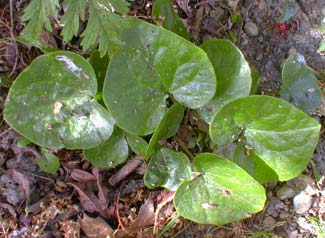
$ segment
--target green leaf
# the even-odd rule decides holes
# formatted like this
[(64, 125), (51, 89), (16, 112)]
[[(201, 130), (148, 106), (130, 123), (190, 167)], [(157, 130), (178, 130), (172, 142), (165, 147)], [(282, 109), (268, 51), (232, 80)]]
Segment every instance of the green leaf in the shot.
[(263, 209), (266, 198), (264, 188), (248, 174), (234, 163), (222, 157), (207, 153), (203, 153), (194, 158), (194, 168), (201, 174), (193, 180), (182, 183), (176, 192), (174, 199), (174, 203), (177, 213), (186, 218), (202, 224), (209, 224), (220, 225), (240, 220), (260, 211)]
[(162, 25), (164, 28), (169, 30), (179, 35), (188, 40), (189, 40), (189, 35), (186, 28), (181, 20), (177, 14), (176, 14), (171, 1), (169, 0), (158, 0), (154, 2), (152, 10), (152, 14), (156, 22), (160, 23), (162, 20)]
[(70, 52), (60, 51), (41, 56), (35, 59), (30, 66), (25, 69), (17, 78), (11, 87), (5, 104), (4, 113), (4, 117), (7, 123), (15, 130), (34, 143), (43, 147), (59, 149), (64, 147), (72, 149), (75, 148), (89, 148), (94, 147), (107, 140), (112, 133), (114, 122), (108, 111), (93, 99), (97, 89), (97, 85), (95, 73), (90, 65), (85, 59), (78, 55)]
[(157, 144), (158, 141), (161, 140), (166, 139), (176, 134), (183, 119), (185, 108), (185, 107), (180, 104), (175, 104), (170, 108), (169, 108), (160, 122), (152, 136), (149, 143), (148, 149), (146, 155), (146, 159), (147, 159), (152, 155), (156, 148)]
[[(81, 44), (84, 50), (86, 50), (92, 47), (96, 47), (98, 44), (101, 57), (102, 57), (107, 53), (114, 54), (122, 43), (119, 37), (120, 32), (124, 29), (125, 22), (122, 17), (118, 15), (113, 13), (114, 6), (109, 4), (111, 3), (105, 0), (99, 1), (93, 0), (89, 0), (89, 17), (87, 26), (85, 30), (81, 35), (83, 38)], [(126, 2), (121, 0), (120, 2)]]
[(252, 83), (250, 91), (250, 95), (252, 95), (256, 94), (258, 87), (260, 79), (260, 75), (259, 71), (255, 68), (253, 67), (251, 70)]
[(35, 161), (41, 169), (43, 171), (47, 173), (54, 174), (56, 173), (60, 166), (60, 162), (58, 157), (46, 149), (42, 148), (41, 150), (43, 157), (41, 158), (35, 158)]
[(234, 152), (233, 158), (233, 162), (235, 163), (242, 168), (247, 172), (255, 179), (260, 183), (263, 184), (268, 182), (277, 181), (279, 180), (277, 174), (260, 158), (252, 151), (251, 152), (251, 148), (246, 145), (246, 148), (244, 143), (238, 143), (238, 144)]
[(162, 148), (155, 152), (149, 163), (144, 179), (145, 184), (148, 188), (163, 187), (168, 189), (174, 191), (178, 188), (181, 183), (190, 179), (192, 175), (189, 159), (182, 153), (178, 153), (172, 150), (166, 148)]
[(89, 60), (89, 61), (93, 68), (96, 74), (98, 86), (97, 93), (102, 93), (104, 81), (106, 73), (110, 60), (109, 55), (107, 54), (101, 58), (100, 53), (98, 50), (94, 50), (91, 54)]
[(168, 94), (172, 94), (175, 99), (180, 103), (191, 108), (197, 108), (207, 103), (214, 96), (216, 85), (214, 70), (204, 51), (184, 39), (173, 33), (164, 29), (133, 18), (128, 18), (129, 26), (122, 35), (122, 39), (125, 43), (115, 55), (111, 59), (104, 84), (103, 94), (104, 102), (116, 120), (119, 127), (131, 134), (142, 135), (146, 135), (152, 133), (162, 118), (166, 107), (165, 99)]
[(20, 147), (25, 147), (32, 143), (31, 141), (26, 138), (22, 136), (17, 142), (17, 146)]
[(115, 128), (113, 133), (111, 137), (105, 142), (94, 148), (85, 150), (84, 151), (85, 158), (94, 165), (103, 168), (113, 168), (123, 163), (127, 160), (129, 151), (128, 150), (128, 146), (127, 142), (125, 138), (125, 134), (119, 128)]
[(24, 34), (29, 36), (27, 37), (34, 40), (37, 40), (42, 32), (43, 28), (51, 32), (52, 30), (51, 22), (49, 17), (57, 18), (57, 10), (60, 6), (59, 1), (57, 0), (32, 0), (24, 11), (24, 13), (22, 17), (22, 21), (29, 21), (24, 30)]
[(61, 34), (62, 35), (64, 40), (68, 42), (74, 37), (72, 36), (77, 36), (79, 31), (79, 19), (80, 19), (85, 22), (85, 7), (86, 9), (87, 0), (77, 0), (79, 1), (73, 0), (65, 0), (64, 3), (65, 12), (61, 20), (61, 23), (64, 24)]
[(238, 98), (244, 97), (249, 95), (252, 81), (250, 68), (248, 63), (239, 49), (234, 44), (227, 40), (220, 40), (213, 39), (204, 42), (200, 47), (205, 50), (214, 67), (218, 84), (215, 96), (208, 104), (198, 110), (201, 117), (208, 123), (210, 123), (213, 116), (218, 111), (226, 104)]
[(297, 2), (296, 4), (296, 0), (285, 0), (285, 1), (282, 7), (282, 15), (276, 20), (281, 23), (284, 22), (288, 21), (295, 15), (299, 8)]
[(249, 96), (249, 97), (238, 99), (224, 106), (215, 116), (212, 121), (210, 128), (210, 135), (212, 140), (218, 144), (225, 144), (234, 141), (240, 140), (245, 142), (247, 147), (277, 174), (278, 178), (282, 181), (291, 179), (299, 175), (305, 168), (312, 156), (318, 141), (320, 128), (319, 123), (300, 110), (286, 102), (280, 99), (267, 96)]
[(294, 54), (287, 59), (284, 64), (282, 72), (282, 76), (281, 97), (307, 113), (314, 113), (316, 109), (320, 106), (322, 99), (322, 94), (317, 78), (311, 69), (305, 64), (305, 60), (303, 56), (299, 54)]
[(127, 134), (126, 138), (129, 145), (132, 151), (138, 155), (145, 157), (148, 149), (148, 143), (142, 138), (136, 135)]

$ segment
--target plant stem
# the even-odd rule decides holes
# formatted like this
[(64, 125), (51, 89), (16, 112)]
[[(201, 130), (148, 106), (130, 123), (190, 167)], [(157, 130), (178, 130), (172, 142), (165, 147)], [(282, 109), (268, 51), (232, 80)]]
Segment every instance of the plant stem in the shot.
[(194, 159), (194, 157), (187, 147), (181, 139), (177, 136), (175, 136), (175, 141), (176, 139), (177, 144), (179, 144), (186, 155), (192, 160)]

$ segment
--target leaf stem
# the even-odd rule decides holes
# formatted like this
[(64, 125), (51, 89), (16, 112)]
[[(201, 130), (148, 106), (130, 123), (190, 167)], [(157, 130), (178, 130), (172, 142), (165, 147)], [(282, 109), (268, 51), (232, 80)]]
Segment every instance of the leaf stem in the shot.
[(194, 159), (194, 157), (187, 147), (181, 139), (177, 136), (175, 136), (175, 141), (176, 139), (177, 144), (179, 144), (186, 155), (192, 160)]

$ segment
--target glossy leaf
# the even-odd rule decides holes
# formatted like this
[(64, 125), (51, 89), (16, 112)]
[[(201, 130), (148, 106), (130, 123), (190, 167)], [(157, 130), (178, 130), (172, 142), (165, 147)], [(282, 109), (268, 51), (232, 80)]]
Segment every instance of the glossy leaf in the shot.
[(268, 182), (277, 181), (279, 180), (277, 174), (260, 158), (252, 151), (251, 152), (251, 148), (246, 145), (246, 148), (244, 143), (238, 143), (238, 144), (234, 152), (233, 159), (232, 161), (247, 172), (255, 179), (260, 183), (263, 184)]
[(249, 96), (249, 97), (238, 99), (224, 106), (215, 116), (212, 121), (210, 128), (210, 135), (212, 140), (218, 144), (223, 144), (239, 140), (244, 141), (251, 152), (263, 160), (265, 164), (273, 170), (281, 181), (288, 180), (297, 176), (303, 171), (311, 158), (318, 141), (320, 128), (319, 123), (300, 110), (286, 102), (280, 99), (267, 96)]
[(307, 113), (314, 113), (316, 109), (321, 105), (322, 95), (319, 84), (315, 75), (311, 69), (307, 66), (303, 55), (296, 54), (289, 57), (284, 64), (282, 72), (282, 76), (281, 97)]
[(165, 99), (168, 94), (172, 94), (175, 99), (180, 103), (190, 108), (197, 108), (203, 106), (214, 96), (216, 85), (214, 70), (204, 51), (179, 36), (160, 27), (135, 19), (129, 18), (128, 21), (129, 28), (127, 28), (122, 36), (122, 40), (126, 43), (120, 47), (120, 51), (112, 57), (106, 76), (104, 84), (103, 97), (105, 103), (116, 120), (119, 127), (131, 134), (142, 135), (150, 134), (155, 129), (165, 113)]
[(47, 173), (54, 174), (56, 173), (60, 166), (60, 162), (58, 157), (49, 151), (45, 149), (43, 149), (41, 150), (43, 157), (41, 158), (35, 158), (35, 161), (41, 169), (43, 171)]
[(177, 212), (182, 216), (198, 223), (220, 225), (240, 220), (260, 211), (263, 209), (266, 198), (264, 188), (247, 173), (231, 161), (213, 154), (204, 153), (194, 157), (194, 168), (201, 174), (191, 181), (187, 181), (181, 184), (177, 190), (174, 199), (174, 204)]
[(148, 144), (144, 139), (139, 136), (135, 135), (127, 134), (126, 138), (129, 146), (130, 146), (131, 150), (138, 155), (145, 157), (148, 149)]
[(166, 148), (162, 148), (155, 153), (149, 162), (148, 167), (146, 173), (144, 177), (144, 181), (147, 187), (152, 188), (159, 187), (163, 187), (175, 191), (179, 186), (183, 182), (190, 179), (192, 175), (191, 171), (190, 162), (186, 155), (182, 153), (178, 153), (172, 150)]
[(180, 104), (175, 104), (170, 108), (169, 108), (157, 127), (150, 140), (148, 149), (146, 154), (146, 158), (149, 158), (153, 153), (156, 148), (157, 144), (159, 140), (166, 139), (176, 134), (183, 119), (185, 108), (185, 107)]
[(24, 70), (14, 82), (10, 90), (5, 104), (4, 117), (8, 124), (19, 133), (36, 144), (48, 148), (89, 148), (94, 147), (106, 140), (111, 134), (113, 129), (114, 121), (106, 109), (99, 104), (92, 98), (96, 94), (97, 85), (95, 73), (89, 63), (79, 55), (69, 52), (60, 51), (41, 56), (34, 60), (31, 65)]
[(84, 150), (84, 154), (86, 159), (94, 165), (101, 168), (113, 168), (120, 164), (121, 164), (127, 160), (129, 151), (128, 150), (128, 146), (127, 142), (125, 138), (125, 134), (119, 129), (115, 128), (113, 133), (111, 137), (105, 142), (94, 148)]
[(227, 40), (213, 39), (204, 42), (200, 47), (206, 52), (214, 67), (218, 84), (215, 96), (208, 104), (198, 110), (201, 117), (208, 123), (210, 123), (212, 118), (215, 114), (218, 111), (226, 104), (238, 98), (249, 96), (252, 82), (250, 68), (248, 63), (239, 49), (234, 44)]
[(156, 22), (156, 23), (161, 24), (164, 28), (169, 30), (179, 35), (188, 40), (189, 38), (189, 33), (188, 33), (186, 28), (181, 20), (177, 14), (176, 14), (171, 0), (156, 0), (153, 5), (152, 12), (152, 14)]

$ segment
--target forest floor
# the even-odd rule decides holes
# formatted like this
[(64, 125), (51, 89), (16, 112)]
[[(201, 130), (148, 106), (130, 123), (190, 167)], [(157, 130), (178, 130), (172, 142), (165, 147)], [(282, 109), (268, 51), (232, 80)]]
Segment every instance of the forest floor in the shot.
[[(312, 160), (303, 174), (297, 178), (286, 182), (271, 183), (266, 185), (268, 199), (265, 210), (245, 220), (223, 226), (200, 225), (177, 217), (171, 200), (172, 194), (165, 190), (149, 190), (144, 186), (142, 177), (146, 168), (144, 163), (140, 161), (134, 166), (135, 157), (125, 165), (113, 170), (101, 170), (94, 168), (84, 159), (80, 151), (61, 150), (56, 152), (61, 162), (61, 167), (55, 175), (46, 174), (39, 169), (34, 160), (37, 147), (18, 147), (16, 143), (21, 138), (3, 121), (1, 112), (0, 124), (0, 238), (33, 237), (157, 237), (161, 231), (161, 237), (198, 237), (202, 238), (223, 237), (325, 237), (325, 135), (322, 131), (319, 143)], [(325, 38), (325, 0), (297, 0), (299, 11), (279, 29), (276, 19), (281, 16), (284, 0), (209, 0), (197, 1), (175, 0), (175, 8), (189, 30), (193, 42), (199, 44), (208, 39), (215, 38), (236, 39), (235, 43), (243, 52), (246, 58), (260, 73), (260, 81), (257, 93), (278, 96), (281, 80), (281, 65), (289, 55), (298, 52), (304, 56), (308, 65), (320, 73), (325, 73), (325, 53), (318, 50), (320, 41)], [(1, 111), (8, 91), (5, 78), (14, 79), (41, 52), (35, 48), (11, 41), (7, 41), (0, 46), (0, 111)], [(10, 7), (9, 0), (0, 0), (0, 39), (17, 35), (24, 29), (20, 18), (27, 1), (18, 0)], [(132, 1), (131, 14), (150, 19), (152, 1)], [(61, 40), (59, 33), (45, 34), (42, 39), (50, 45)], [(127, 178), (119, 178), (113, 187), (108, 181), (122, 170), (130, 170)], [(325, 103), (313, 117), (325, 126)], [(61, 44), (63, 49), (79, 49), (78, 40), (74, 46)], [(237, 23), (231, 23), (231, 15), (241, 15), (241, 20)], [(102, 197), (103, 191), (109, 191), (108, 196)], [(188, 132), (189, 137), (194, 136)], [(166, 226), (169, 221), (170, 227)]]

